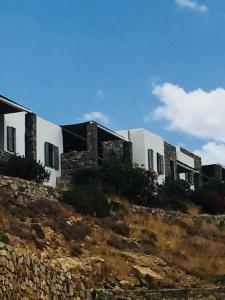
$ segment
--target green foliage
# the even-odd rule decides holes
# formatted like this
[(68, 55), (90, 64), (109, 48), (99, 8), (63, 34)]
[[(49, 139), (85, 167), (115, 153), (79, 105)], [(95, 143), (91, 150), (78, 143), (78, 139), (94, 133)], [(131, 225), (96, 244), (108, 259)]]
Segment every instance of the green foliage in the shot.
[(217, 225), (217, 227), (221, 230), (223, 230), (225, 227), (225, 220), (220, 220), (220, 221)]
[(82, 185), (84, 186), (77, 186), (74, 190), (66, 192), (64, 192), (63, 197), (63, 201), (67, 203), (72, 205), (77, 211), (83, 214), (88, 214), (97, 217), (102, 218), (108, 216), (110, 212), (110, 206), (107, 199), (106, 195), (100, 190), (93, 186), (89, 185), (88, 186)]
[(176, 180), (169, 178), (167, 178), (163, 184), (159, 186), (158, 191), (158, 206), (161, 208), (181, 211), (185, 213), (187, 212), (187, 200), (188, 200), (187, 196), (190, 190), (190, 184), (183, 180)]
[(1, 164), (0, 169), (1, 174), (8, 176), (21, 178), (23, 179), (35, 181), (39, 183), (42, 183), (49, 180), (50, 178), (50, 172), (47, 170), (45, 168), (41, 163), (36, 161), (36, 160), (30, 158), (26, 158), (18, 155), (11, 155), (8, 161)]
[(0, 233), (0, 242), (7, 244), (9, 244), (9, 239), (6, 235), (1, 232)]
[(196, 205), (201, 207), (203, 212), (205, 213), (214, 214), (223, 214), (225, 211), (225, 184), (221, 182), (217, 181), (213, 179), (213, 180), (210, 181), (204, 184), (198, 189), (189, 193), (189, 199), (196, 204)]
[(101, 167), (96, 167), (85, 169), (81, 169), (77, 171), (74, 175), (74, 181), (77, 185), (94, 186), (98, 189), (103, 191), (109, 195), (116, 195), (120, 196), (125, 197), (131, 201), (131, 202), (145, 206), (148, 206), (154, 196), (156, 189), (156, 176), (154, 172), (145, 170), (136, 166), (129, 162), (122, 161), (116, 158), (112, 158), (105, 161)]

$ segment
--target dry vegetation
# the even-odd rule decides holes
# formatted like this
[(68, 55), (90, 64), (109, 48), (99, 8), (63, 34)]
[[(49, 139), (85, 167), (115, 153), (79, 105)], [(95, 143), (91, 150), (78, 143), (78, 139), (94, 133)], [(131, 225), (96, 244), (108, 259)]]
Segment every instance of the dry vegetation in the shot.
[[(203, 223), (195, 223), (191, 220), (183, 221), (175, 219), (169, 221), (159, 216), (152, 216), (143, 209), (139, 210), (129, 204), (125, 200), (117, 199), (112, 199), (114, 209), (109, 217), (104, 220), (78, 214), (69, 205), (41, 200), (24, 207), (15, 203), (15, 199), (11, 198), (6, 192), (0, 191), (0, 231), (6, 233), (10, 240), (10, 243), (19, 247), (27, 247), (32, 252), (41, 253), (43, 258), (56, 263), (69, 261), (65, 267), (76, 272), (81, 269), (86, 272), (92, 258), (97, 257), (104, 259), (104, 265), (101, 276), (94, 279), (99, 284), (103, 281), (109, 285), (117, 284), (121, 281), (131, 285), (144, 285), (149, 283), (143, 281), (135, 274), (133, 266), (138, 266), (158, 274), (163, 280), (156, 283), (161, 286), (168, 287), (215, 285), (217, 279), (225, 275), (225, 229), (219, 228), (215, 224)], [(153, 281), (148, 284), (153, 286)]]

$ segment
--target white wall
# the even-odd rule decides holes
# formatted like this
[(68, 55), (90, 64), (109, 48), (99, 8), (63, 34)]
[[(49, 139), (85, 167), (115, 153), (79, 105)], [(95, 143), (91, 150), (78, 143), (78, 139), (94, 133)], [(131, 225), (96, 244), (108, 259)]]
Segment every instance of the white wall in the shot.
[[(130, 131), (126, 130), (118, 131), (118, 133), (126, 138), (130, 137), (129, 138), (129, 139), (132, 143), (133, 151), (133, 162), (148, 169), (148, 149), (152, 149), (153, 150), (154, 160), (154, 170), (157, 174), (157, 153), (158, 153), (164, 157), (164, 140), (160, 137), (144, 129), (131, 129)], [(163, 175), (159, 175), (158, 180), (159, 183), (162, 183), (165, 178), (165, 161), (164, 164), (164, 173)]]
[(181, 147), (178, 147), (176, 148), (177, 160), (186, 165), (192, 167), (190, 168), (195, 168), (194, 159), (181, 151), (180, 148)]
[(59, 170), (56, 170), (52, 168), (48, 167), (46, 168), (51, 171), (51, 175), (50, 180), (47, 184), (55, 187), (56, 185), (56, 178), (61, 176), (61, 155), (63, 152), (63, 139), (62, 128), (41, 118), (37, 116), (37, 160), (40, 160), (44, 165), (45, 161), (45, 142), (49, 142), (55, 146), (59, 147), (59, 160), (60, 158), (59, 166)]
[(7, 151), (7, 126), (13, 127), (16, 128), (16, 153), (20, 155), (25, 155), (25, 112), (20, 112), (16, 113), (6, 114), (4, 116), (4, 150)]

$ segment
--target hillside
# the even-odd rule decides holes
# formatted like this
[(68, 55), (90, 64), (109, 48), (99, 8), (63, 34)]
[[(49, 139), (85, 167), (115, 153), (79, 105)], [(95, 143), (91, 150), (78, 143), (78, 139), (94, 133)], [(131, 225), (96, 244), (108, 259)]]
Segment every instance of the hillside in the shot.
[(154, 212), (130, 204), (125, 200), (116, 198), (110, 199), (112, 203), (112, 211), (109, 217), (101, 219), (80, 215), (69, 205), (55, 201), (39, 200), (25, 204), (21, 203), (10, 193), (1, 188), (0, 199), (0, 231), (7, 235), (12, 245), (41, 256), (43, 260), (66, 271), (84, 275), (90, 278), (93, 288), (108, 288), (120, 286), (131, 289), (135, 287), (164, 288), (199, 287), (210, 287), (219, 286), (224, 279), (225, 257), (225, 233), (223, 217), (219, 218), (194, 217), (180, 214), (181, 213), (172, 214), (161, 211)]

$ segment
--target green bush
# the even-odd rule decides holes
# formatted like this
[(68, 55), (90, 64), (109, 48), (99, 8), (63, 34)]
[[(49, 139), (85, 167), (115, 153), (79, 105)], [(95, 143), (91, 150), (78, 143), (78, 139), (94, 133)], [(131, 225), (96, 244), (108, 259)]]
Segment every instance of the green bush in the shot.
[(45, 168), (40, 162), (30, 158), (26, 158), (18, 155), (11, 155), (8, 161), (5, 162), (1, 164), (0, 169), (0, 173), (6, 176), (16, 177), (24, 179), (29, 180), (35, 181), (39, 183), (42, 183), (49, 180), (50, 178), (50, 172), (47, 170)]
[(63, 201), (67, 203), (72, 205), (76, 210), (78, 212), (84, 214), (88, 214), (97, 217), (102, 218), (107, 217), (110, 213), (110, 206), (108, 202), (108, 200), (105, 194), (100, 190), (93, 186), (89, 185), (90, 186), (77, 186), (74, 190), (66, 192), (63, 193)]
[(0, 242), (7, 244), (9, 244), (9, 239), (6, 235), (1, 232), (0, 233)]
[(155, 205), (161, 208), (167, 209), (176, 210), (186, 213), (187, 211), (188, 194), (190, 190), (190, 184), (183, 180), (176, 180), (169, 178), (167, 178), (163, 184), (158, 187), (158, 203), (155, 203)]
[(203, 212), (205, 213), (212, 214), (224, 214), (225, 212), (225, 184), (214, 179), (204, 184), (198, 189), (189, 193), (189, 198), (192, 202), (201, 207)]
[(97, 167), (82, 169), (78, 170), (74, 175), (74, 181), (77, 185), (88, 186), (93, 186), (98, 189), (103, 191), (109, 195), (116, 195), (120, 196), (125, 197), (130, 201), (134, 203), (139, 205), (148, 206), (155, 194), (156, 190), (156, 174), (152, 171), (147, 171), (132, 164), (132, 163), (120, 160), (115, 158), (111, 158), (111, 159), (104, 161), (102, 167)]

